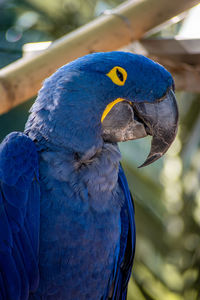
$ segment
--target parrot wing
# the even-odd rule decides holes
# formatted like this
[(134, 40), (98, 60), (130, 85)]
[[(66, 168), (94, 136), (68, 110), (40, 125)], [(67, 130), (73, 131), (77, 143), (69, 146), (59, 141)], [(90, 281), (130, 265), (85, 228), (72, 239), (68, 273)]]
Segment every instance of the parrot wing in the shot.
[(114, 278), (112, 285), (110, 289), (110, 293), (109, 299), (115, 300), (117, 299), (124, 300), (126, 299), (128, 282), (131, 275), (131, 273), (135, 251), (135, 229), (134, 210), (133, 201), (131, 196), (126, 178), (121, 166), (120, 164), (118, 181), (124, 193), (125, 199), (124, 205), (121, 210), (121, 231), (120, 248), (119, 253), (118, 260), (116, 264), (116, 268)]
[(27, 299), (30, 292), (35, 290), (39, 280), (38, 263), (39, 221), (40, 205), (40, 191), (38, 179), (38, 157), (36, 147), (32, 140), (23, 133), (13, 132), (6, 137), (0, 146), (0, 299), (5, 300), (23, 300)]

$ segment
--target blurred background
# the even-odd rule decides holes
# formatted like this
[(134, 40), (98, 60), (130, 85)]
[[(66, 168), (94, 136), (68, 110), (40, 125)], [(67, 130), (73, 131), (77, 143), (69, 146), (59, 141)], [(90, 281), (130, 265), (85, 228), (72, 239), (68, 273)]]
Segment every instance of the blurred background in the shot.
[[(200, 94), (188, 93), (179, 90), (176, 94), (180, 112), (180, 124), (177, 138), (164, 158), (143, 169), (137, 168), (144, 160), (149, 150), (151, 140), (146, 139), (138, 141), (128, 142), (120, 145), (123, 158), (123, 164), (135, 202), (137, 233), (137, 246), (132, 278), (129, 285), (128, 300), (183, 300), (181, 299), (192, 300), (200, 299), (200, 187), (199, 183), (200, 173)], [(0, 64), (1, 68), (23, 56), (23, 44), (45, 41), (52, 41), (97, 17), (106, 10), (111, 9), (124, 1), (116, 0), (23, 0), (0, 0)], [(200, 38), (200, 7), (196, 6), (181, 17), (167, 24), (159, 30), (152, 33), (154, 37), (170, 38), (174, 36), (186, 35), (190, 37)], [(23, 129), (28, 115), (28, 111), (34, 100), (30, 100), (12, 110), (8, 113), (0, 116), (0, 141), (9, 132)], [(137, 45), (132, 45), (129, 49), (134, 50)]]

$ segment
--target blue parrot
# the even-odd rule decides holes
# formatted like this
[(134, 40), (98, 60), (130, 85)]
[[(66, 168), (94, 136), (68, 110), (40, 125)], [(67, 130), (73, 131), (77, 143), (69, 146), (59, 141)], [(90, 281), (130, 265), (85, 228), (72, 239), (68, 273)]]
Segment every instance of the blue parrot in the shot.
[(174, 84), (170, 73), (160, 65), (143, 56), (117, 51), (115, 52), (89, 54), (62, 67), (46, 80), (31, 109), (24, 133), (14, 132), (8, 135), (0, 145), (0, 300), (6, 300), (51, 300), (126, 299), (127, 287), (131, 272), (135, 249), (135, 232), (134, 209), (126, 178), (120, 163), (121, 156), (117, 144), (118, 142), (136, 139), (151, 135), (152, 140), (150, 153), (143, 166), (152, 163), (165, 153), (174, 139), (177, 131), (178, 113), (174, 92)]

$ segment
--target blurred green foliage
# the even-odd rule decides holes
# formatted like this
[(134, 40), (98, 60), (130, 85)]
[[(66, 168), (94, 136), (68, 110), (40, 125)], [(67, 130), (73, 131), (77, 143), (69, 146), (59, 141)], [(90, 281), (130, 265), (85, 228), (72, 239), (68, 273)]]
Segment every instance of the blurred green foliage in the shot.
[[(200, 299), (200, 188), (199, 184), (200, 174), (200, 96), (179, 91), (177, 95), (180, 112), (180, 125), (177, 138), (166, 155), (156, 163), (143, 169), (137, 169), (148, 153), (150, 140), (146, 139), (138, 141), (128, 142), (120, 145), (123, 158), (123, 164), (135, 202), (137, 233), (137, 241), (136, 256), (133, 271), (133, 275), (129, 285), (128, 300), (196, 300)], [(42, 41), (53, 40), (91, 20), (105, 10), (114, 7), (124, 1), (114, 0), (42, 0), (0, 0), (0, 68), (22, 56), (22, 47), (25, 43)], [(12, 130), (22, 130), (28, 115), (28, 110), (34, 99), (32, 99), (0, 117), (0, 140)], [(168, 28), (161, 32), (160, 35), (174, 34), (181, 27), (181, 23)]]

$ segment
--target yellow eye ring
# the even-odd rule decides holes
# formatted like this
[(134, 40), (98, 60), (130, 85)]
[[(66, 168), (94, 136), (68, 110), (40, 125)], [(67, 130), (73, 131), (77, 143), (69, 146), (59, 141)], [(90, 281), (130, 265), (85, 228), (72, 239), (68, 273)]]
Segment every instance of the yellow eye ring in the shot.
[(113, 82), (114, 83), (117, 85), (122, 86), (125, 84), (127, 78), (127, 74), (126, 70), (121, 67), (117, 66), (114, 67), (106, 74)]

